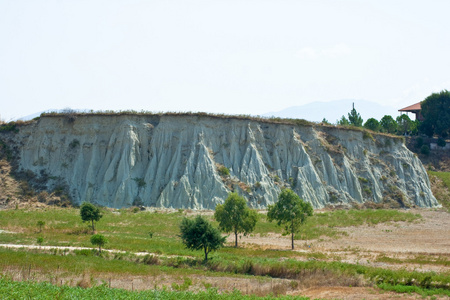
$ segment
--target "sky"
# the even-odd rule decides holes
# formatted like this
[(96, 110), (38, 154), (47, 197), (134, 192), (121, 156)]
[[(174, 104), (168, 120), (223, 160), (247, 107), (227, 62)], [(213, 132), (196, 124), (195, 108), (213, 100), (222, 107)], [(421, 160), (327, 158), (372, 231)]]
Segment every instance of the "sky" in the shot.
[(186, 0), (80, 0), (74, 1), (54, 0), (0, 0), (0, 119), (7, 121), (49, 109), (137, 110), (154, 111), (200, 111), (217, 113), (259, 115), (317, 101), (326, 102), (342, 99), (359, 99), (400, 108), (419, 102), (434, 92), (450, 88), (450, 1), (446, 0), (363, 0), (253, 0), (194, 1)]

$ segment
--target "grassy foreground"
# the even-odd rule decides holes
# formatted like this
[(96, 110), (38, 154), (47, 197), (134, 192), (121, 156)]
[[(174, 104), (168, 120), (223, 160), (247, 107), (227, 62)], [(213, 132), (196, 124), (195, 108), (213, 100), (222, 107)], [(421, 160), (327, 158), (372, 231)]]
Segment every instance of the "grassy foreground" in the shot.
[[(398, 291), (412, 291), (423, 294), (447, 295), (450, 284), (449, 273), (420, 272), (401, 270), (390, 270), (337, 261), (323, 253), (314, 251), (313, 247), (300, 252), (277, 249), (263, 249), (254, 245), (238, 248), (226, 247), (217, 251), (207, 263), (203, 262), (203, 252), (186, 250), (178, 238), (180, 221), (186, 216), (193, 217), (193, 211), (181, 210), (170, 212), (144, 212), (127, 209), (117, 210), (103, 209), (104, 216), (97, 225), (97, 231), (107, 236), (109, 242), (106, 248), (128, 251), (124, 253), (105, 253), (99, 256), (92, 250), (79, 250), (72, 252), (57, 250), (0, 249), (0, 270), (3, 275), (22, 280), (55, 280), (56, 275), (60, 281), (86, 274), (101, 281), (106, 276), (166, 276), (177, 278), (203, 275), (211, 277), (222, 276), (244, 278), (273, 278), (286, 280), (288, 287), (303, 283), (313, 279), (339, 286), (367, 286), (378, 285), (384, 289)], [(7, 231), (0, 234), (0, 243), (35, 244), (36, 238), (41, 236), (45, 239), (43, 245), (92, 247), (89, 241), (91, 230), (81, 222), (78, 209), (53, 208), (39, 209), (24, 209), (0, 211), (0, 229)], [(394, 210), (342, 210), (319, 213), (308, 219), (297, 239), (337, 238), (344, 233), (339, 227), (357, 226), (366, 224), (370, 226), (381, 223), (402, 221), (411, 222), (421, 222), (421, 215)], [(114, 299), (157, 297), (161, 299), (183, 298), (196, 299), (229, 299), (216, 297), (232, 297), (238, 299), (254, 299), (237, 293), (219, 295), (217, 291), (206, 288), (194, 296), (186, 292), (169, 292), (159, 285), (156, 290), (145, 292), (151, 294), (125, 294), (130, 292), (110, 289), (102, 286), (89, 289), (89, 293), (98, 293)], [(24, 286), (11, 289), (34, 292), (45, 288), (61, 294), (62, 300), (71, 288), (66, 286), (52, 287), (45, 285), (34, 287), (38, 283), (26, 282)], [(269, 223), (263, 215), (253, 234), (263, 236), (282, 232), (274, 223)], [(36, 223), (43, 219), (46, 223), (41, 232)], [(16, 284), (3, 278), (0, 286)], [(151, 253), (145, 256), (133, 254), (140, 251)], [(85, 298), (93, 298), (95, 294), (80, 295)], [(74, 287), (74, 292), (83, 293)], [(106, 288), (109, 292), (98, 292)], [(299, 259), (306, 256), (309, 260)], [(47, 299), (31, 296), (30, 298)]]
[[(97, 299), (159, 299), (164, 300), (169, 299), (178, 300), (187, 299), (191, 300), (200, 299), (236, 300), (259, 299), (275, 299), (272, 296), (260, 297), (249, 295), (243, 295), (238, 291), (220, 294), (214, 289), (209, 289), (206, 291), (193, 292), (181, 291), (153, 290), (139, 291), (131, 291), (120, 289), (109, 288), (105, 285), (85, 289), (80, 287), (58, 286), (45, 282), (40, 283), (29, 281), (22, 282), (12, 281), (4, 278), (0, 278), (0, 294), (3, 299)], [(281, 296), (276, 299), (310, 299), (303, 297)]]

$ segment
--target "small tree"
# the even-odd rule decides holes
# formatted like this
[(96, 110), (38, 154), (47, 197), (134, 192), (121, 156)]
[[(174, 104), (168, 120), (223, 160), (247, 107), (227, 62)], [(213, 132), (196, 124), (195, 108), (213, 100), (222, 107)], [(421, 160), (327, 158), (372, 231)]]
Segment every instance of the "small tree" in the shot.
[(363, 123), (363, 119), (353, 106), (352, 110), (348, 114), (348, 118), (350, 125), (358, 127), (362, 127)]
[(412, 120), (405, 114), (399, 115), (396, 119), (398, 126), (398, 134), (401, 135), (405, 135), (411, 132), (413, 128), (414, 124)]
[(324, 119), (320, 122), (326, 125), (330, 125), (330, 123), (326, 118), (322, 118)]
[(379, 121), (374, 118), (370, 118), (364, 123), (364, 127), (373, 131), (379, 131), (380, 127)]
[(85, 202), (81, 205), (80, 210), (80, 215), (84, 223), (85, 222), (91, 222), (91, 226), (92, 228), (94, 234), (95, 232), (95, 223), (93, 222), (99, 221), (102, 216), (102, 215), (99, 208), (90, 203)]
[(222, 247), (225, 241), (225, 237), (222, 237), (220, 231), (212, 226), (208, 221), (201, 216), (197, 216), (194, 220), (186, 218), (183, 219), (180, 226), (181, 235), (180, 236), (184, 245), (189, 249), (194, 250), (199, 250), (203, 249), (205, 256), (205, 261), (207, 261), (208, 253), (216, 250)]
[(346, 126), (350, 125), (349, 120), (344, 116), (342, 116), (340, 120), (337, 121), (337, 125)]
[(41, 247), (41, 246), (44, 240), (43, 237), (38, 237), (37, 240), (37, 242), (39, 246), (40, 249)]
[(257, 222), (258, 218), (256, 211), (249, 209), (247, 205), (246, 201), (244, 197), (240, 196), (236, 193), (230, 193), (225, 201), (224, 205), (217, 204), (214, 216), (219, 223), (219, 227), (222, 231), (227, 232), (233, 232), (235, 235), (235, 247), (238, 247), (238, 234), (242, 233), (245, 235), (253, 231)]
[(285, 234), (291, 234), (292, 249), (294, 249), (294, 234), (299, 231), (301, 225), (304, 223), (308, 216), (312, 216), (313, 212), (313, 209), (310, 203), (304, 202), (296, 193), (289, 189), (284, 189), (279, 196), (277, 202), (273, 205), (269, 205), (267, 214), (269, 222), (276, 220), (278, 225), (284, 225), (285, 229)]
[(389, 115), (385, 115), (380, 121), (380, 125), (381, 127), (383, 132), (391, 133), (395, 133), (397, 129), (398, 125), (396, 121)]
[(45, 222), (41, 220), (39, 220), (38, 222), (37, 220), (37, 225), (39, 228), (39, 232), (42, 232), (42, 228), (45, 224)]
[(99, 247), (99, 253), (101, 253), (101, 248), (108, 242), (106, 238), (103, 235), (99, 234), (95, 234), (91, 236), (90, 240), (92, 244)]

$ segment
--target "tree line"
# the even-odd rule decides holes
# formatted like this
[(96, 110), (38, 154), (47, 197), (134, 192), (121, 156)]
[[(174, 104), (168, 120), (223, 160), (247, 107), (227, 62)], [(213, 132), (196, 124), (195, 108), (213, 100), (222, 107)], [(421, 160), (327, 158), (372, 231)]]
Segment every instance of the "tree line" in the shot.
[[(374, 118), (370, 118), (364, 123), (362, 118), (354, 107), (348, 114), (348, 117), (342, 116), (336, 123), (336, 125), (362, 127), (377, 132), (381, 132), (400, 135), (414, 135), (423, 134), (431, 137), (436, 136), (442, 139), (442, 140), (450, 136), (450, 91), (444, 90), (438, 93), (433, 93), (421, 102), (421, 113), (424, 119), (423, 121), (415, 120), (411, 120), (408, 115), (403, 114), (394, 119), (391, 115), (386, 115), (379, 121)], [(329, 123), (325, 118), (322, 123)]]

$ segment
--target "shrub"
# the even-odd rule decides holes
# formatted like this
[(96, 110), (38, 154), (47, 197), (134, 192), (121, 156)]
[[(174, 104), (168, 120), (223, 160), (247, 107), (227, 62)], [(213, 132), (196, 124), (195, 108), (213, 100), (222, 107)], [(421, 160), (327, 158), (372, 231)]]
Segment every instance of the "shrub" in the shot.
[(0, 125), (0, 132), (13, 132), (17, 133), (18, 131), (18, 129), (16, 127), (16, 122), (12, 121), (14, 122), (8, 122), (10, 123)]
[(108, 241), (107, 240), (103, 235), (99, 234), (95, 234), (91, 236), (90, 240), (92, 244), (98, 246), (99, 248), (99, 253), (101, 253), (101, 247), (105, 245)]
[(38, 222), (37, 220), (37, 225), (39, 228), (39, 232), (42, 232), (42, 228), (45, 224), (45, 222), (41, 220), (39, 220)]
[(372, 139), (370, 140), (375, 141), (374, 137), (373, 136), (370, 132), (364, 130), (363, 133), (363, 139)]
[(416, 147), (420, 149), (422, 147), (424, 143), (424, 141), (422, 137), (417, 137), (415, 141), (416, 141)]
[(423, 154), (428, 156), (430, 154), (430, 150), (429, 146), (425, 145), (422, 145), (421, 149), (420, 147), (420, 152)]
[(37, 245), (38, 243), (40, 247), (41, 246), (44, 240), (43, 237), (38, 237), (37, 240)]
[(148, 254), (146, 255), (145, 255), (143, 259), (143, 263), (149, 265), (156, 265), (160, 264), (160, 260), (156, 256)]
[(47, 199), (49, 196), (48, 192), (44, 191), (43, 191), (39, 193), (37, 197), (39, 202), (45, 203)]
[(437, 144), (439, 147), (445, 147), (446, 143), (446, 142), (441, 136), (439, 139), (438, 137)]
[(226, 167), (222, 165), (220, 167), (219, 165), (218, 171), (220, 176), (229, 176), (230, 174), (229, 169)]
[(361, 183), (367, 184), (369, 182), (368, 179), (361, 177), (358, 178)]
[(133, 179), (137, 184), (139, 189), (140, 188), (141, 188), (145, 186), (146, 184), (146, 183), (143, 178), (133, 178)]
[(70, 149), (73, 149), (80, 145), (80, 144), (79, 140), (75, 139), (69, 144)]

